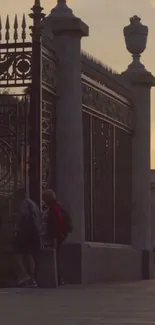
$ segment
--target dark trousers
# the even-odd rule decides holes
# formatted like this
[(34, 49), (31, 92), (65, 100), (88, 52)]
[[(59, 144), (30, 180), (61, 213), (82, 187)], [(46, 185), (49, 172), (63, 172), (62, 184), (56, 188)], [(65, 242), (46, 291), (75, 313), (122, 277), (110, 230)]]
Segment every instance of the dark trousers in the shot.
[(17, 237), (15, 240), (15, 246), (16, 254), (18, 258), (19, 274), (20, 278), (25, 278), (28, 276), (32, 278), (34, 280), (36, 280), (38, 271), (39, 264), (40, 248), (40, 241), (38, 238), (34, 241), (31, 241), (27, 242)]
[(39, 252), (37, 252), (37, 254), (23, 252), (25, 253), (21, 254), (23, 253), (19, 253), (17, 254), (18, 262), (19, 280), (26, 279), (26, 278), (28, 275), (31, 279), (36, 281), (37, 280), (37, 276), (38, 270)]
[(57, 271), (58, 283), (60, 283), (62, 278), (61, 270), (60, 261), (61, 246), (62, 246), (64, 239), (64, 238), (62, 239), (56, 239), (53, 243), (53, 247), (54, 247), (56, 251), (56, 255)]
[(58, 283), (60, 283), (61, 279), (61, 273), (60, 260), (60, 256), (62, 241), (61, 240), (57, 240), (56, 254), (57, 264), (57, 271), (58, 279)]

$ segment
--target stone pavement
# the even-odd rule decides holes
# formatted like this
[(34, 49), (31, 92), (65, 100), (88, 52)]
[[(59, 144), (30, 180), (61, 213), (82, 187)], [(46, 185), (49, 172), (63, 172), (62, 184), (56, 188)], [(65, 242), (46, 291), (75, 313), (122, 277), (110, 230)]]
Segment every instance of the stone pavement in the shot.
[(13, 325), (83, 325), (97, 325), (101, 324), (112, 325), (125, 325), (136, 324), (144, 325), (155, 324), (155, 281), (142, 281), (144, 282), (127, 283), (129, 284), (91, 285), (86, 287), (82, 286), (69, 286), (58, 289), (0, 289), (0, 324)]

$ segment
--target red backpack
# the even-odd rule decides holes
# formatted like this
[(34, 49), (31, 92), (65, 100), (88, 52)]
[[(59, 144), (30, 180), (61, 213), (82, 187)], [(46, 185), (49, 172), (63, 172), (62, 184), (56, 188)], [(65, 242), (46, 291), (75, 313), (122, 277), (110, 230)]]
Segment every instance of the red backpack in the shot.
[(55, 201), (55, 202), (52, 203), (50, 210), (48, 222), (48, 227), (50, 238), (58, 238), (67, 237), (68, 234), (72, 232), (73, 228), (71, 219), (68, 213), (67, 212), (59, 203)]

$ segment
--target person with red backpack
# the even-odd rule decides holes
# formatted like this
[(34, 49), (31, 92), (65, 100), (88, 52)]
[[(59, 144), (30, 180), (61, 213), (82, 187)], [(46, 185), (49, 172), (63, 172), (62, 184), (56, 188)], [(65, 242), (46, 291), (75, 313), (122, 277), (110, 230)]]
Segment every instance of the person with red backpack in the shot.
[(56, 195), (52, 189), (48, 189), (43, 192), (43, 200), (48, 208), (49, 209), (48, 218), (48, 227), (47, 225), (48, 231), (48, 235), (52, 245), (54, 247), (56, 241), (56, 248), (57, 264), (58, 284), (63, 286), (64, 282), (60, 274), (59, 255), (60, 249), (62, 244), (65, 240), (67, 238), (68, 234), (72, 232), (73, 228), (71, 219), (68, 213), (56, 199)]

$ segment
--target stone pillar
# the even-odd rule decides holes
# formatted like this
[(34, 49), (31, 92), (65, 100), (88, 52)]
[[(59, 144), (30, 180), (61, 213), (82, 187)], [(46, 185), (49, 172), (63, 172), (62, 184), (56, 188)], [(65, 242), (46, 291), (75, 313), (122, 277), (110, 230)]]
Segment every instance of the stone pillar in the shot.
[(146, 72), (143, 75), (139, 74), (133, 81), (133, 95), (135, 110), (134, 114), (135, 124), (135, 128), (133, 138), (133, 148), (132, 152), (133, 156), (132, 163), (132, 205), (133, 203), (132, 212), (132, 243), (134, 247), (141, 249), (151, 249), (151, 199), (150, 176), (150, 133), (151, 129), (150, 120), (150, 91), (152, 84), (152, 75)]
[[(81, 20), (73, 15), (72, 11), (66, 4), (66, 0), (59, 0), (57, 6), (52, 10), (50, 15), (46, 18), (45, 23), (46, 29), (51, 30), (54, 36), (55, 47), (58, 60), (57, 80), (58, 90), (58, 98), (56, 121), (57, 144), (56, 153), (57, 175), (57, 182), (56, 187), (57, 197), (68, 210), (72, 218), (74, 229), (73, 233), (69, 236), (68, 240), (75, 249), (69, 257), (73, 259), (72, 263), (77, 264), (77, 255), (81, 256), (81, 245), (84, 240), (84, 175), (83, 152), (83, 140), (82, 117), (82, 104), (81, 81), (81, 38), (88, 35), (88, 26), (84, 24)], [(80, 244), (79, 248), (76, 247)]]
[[(150, 134), (151, 130), (150, 115), (150, 93), (151, 87), (155, 84), (155, 80), (152, 74), (146, 70), (140, 61), (140, 54), (145, 50), (148, 32), (147, 26), (142, 25), (139, 17), (135, 16), (130, 19), (131, 24), (124, 28), (124, 33), (127, 49), (133, 56), (133, 61), (122, 75), (130, 84), (132, 88), (133, 98), (133, 110), (134, 126), (132, 150), (132, 244), (134, 248), (142, 250), (143, 253), (147, 251), (148, 252), (152, 250), (151, 233), (151, 198), (150, 175)], [(146, 266), (142, 257), (142, 266)], [(147, 261), (146, 254), (142, 254)]]

